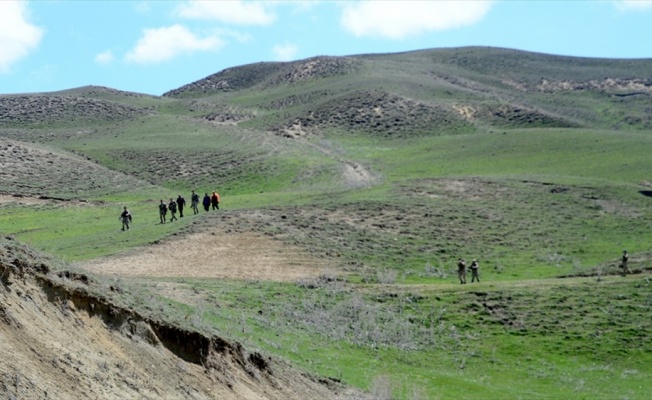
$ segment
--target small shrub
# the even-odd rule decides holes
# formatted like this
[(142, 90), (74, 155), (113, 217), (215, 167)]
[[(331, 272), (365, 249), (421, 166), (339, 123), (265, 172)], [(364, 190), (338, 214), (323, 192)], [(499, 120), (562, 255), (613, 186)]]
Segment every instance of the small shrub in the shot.
[(377, 271), (376, 276), (377, 282), (381, 284), (394, 284), (397, 282), (398, 276), (398, 271), (390, 269), (385, 269)]
[(427, 262), (424, 268), (424, 272), (422, 276), (427, 277), (434, 277), (442, 279), (446, 279), (449, 275), (449, 274), (446, 269), (442, 266), (435, 266)]
[(392, 384), (389, 375), (379, 375), (374, 378), (372, 384), (371, 390), (372, 398), (376, 400), (392, 400)]

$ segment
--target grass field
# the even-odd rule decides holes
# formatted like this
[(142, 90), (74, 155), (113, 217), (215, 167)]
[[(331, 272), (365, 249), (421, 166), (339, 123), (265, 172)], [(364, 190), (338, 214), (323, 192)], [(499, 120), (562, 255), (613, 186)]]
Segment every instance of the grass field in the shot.
[[(236, 235), (252, 233), (303, 251), (330, 266), (320, 274), (296, 281), (245, 280), (191, 277), (96, 276), (114, 300), (162, 319), (243, 342), (247, 346), (289, 360), (299, 368), (369, 390), (377, 399), (646, 399), (652, 389), (652, 282), (649, 275), (652, 243), (652, 135), (647, 114), (650, 94), (618, 97), (627, 90), (625, 76), (639, 76), (646, 62), (622, 64), (521, 54), (505, 58), (501, 49), (450, 50), (364, 57), (346, 64), (346, 72), (278, 84), (280, 77), (301, 77), (302, 64), (256, 65), (228, 72), (233, 79), (246, 72), (245, 87), (229, 92), (186, 92), (158, 99), (79, 89), (69, 93), (148, 109), (146, 113), (120, 121), (72, 128), (13, 123), (0, 129), (0, 161), (11, 158), (14, 142), (25, 146), (24, 154), (57, 152), (58, 158), (33, 157), (28, 167), (3, 176), (0, 218), (3, 233), (71, 264), (56, 268), (80, 268), (86, 262), (146, 251), (189, 234)], [(219, 190), (223, 210), (193, 216), (191, 211), (174, 224), (158, 224), (157, 203), (182, 193), (188, 202), (191, 188), (201, 193)], [(459, 285), (455, 269), (458, 257), (480, 260), (481, 283)], [(581, 89), (564, 92), (557, 88), (534, 91), (543, 75), (551, 82), (576, 82)], [(619, 276), (618, 259), (624, 248), (630, 252), (633, 276)], [(118, 216), (124, 205), (135, 215), (132, 230), (122, 233)], [(536, 74), (518, 68), (519, 60), (538, 61)], [(614, 90), (604, 85), (605, 75), (625, 82)], [(221, 124), (206, 118), (215, 114), (231, 117)], [(80, 173), (92, 164), (99, 169), (88, 176)]]
[[(280, 181), (258, 194), (223, 193), (225, 214), (272, 206), (279, 212), (305, 206), (313, 211), (290, 216), (282, 226), (254, 225), (250, 227), (327, 255), (337, 251), (339, 264), (356, 263), (345, 281), (318, 280), (294, 284), (213, 280), (166, 282), (193, 293), (191, 304), (167, 300), (156, 293), (156, 279), (129, 284), (129, 291), (151, 290), (132, 306), (195, 324), (196, 328), (230, 337), (288, 359), (305, 369), (398, 398), (644, 398), (650, 385), (650, 281), (646, 277), (553, 279), (558, 276), (596, 270), (603, 274), (618, 272), (615, 263), (623, 248), (629, 249), (640, 268), (648, 265), (647, 250), (651, 247), (649, 198), (640, 194), (645, 168), (647, 135), (633, 134), (639, 145), (629, 147), (630, 157), (607, 152), (613, 145), (628, 146), (607, 132), (545, 131), (486, 135), (463, 142), (459, 136), (403, 141), (377, 146), (371, 141), (337, 142), (342, 152), (383, 176), (382, 186), (354, 192), (337, 186), (337, 181), (323, 181), (330, 195), (297, 186), (293, 191)], [(156, 195), (144, 190), (130, 195), (106, 197), (103, 203), (74, 207), (1, 205), (4, 233), (69, 261), (82, 261), (155, 242), (192, 224), (198, 217), (182, 219), (179, 225), (159, 225), (156, 213), (157, 198), (175, 196), (175, 191), (161, 187)], [(459, 256), (480, 259), (483, 283), (466, 287), (456, 286), (455, 259)], [(118, 212), (128, 204), (136, 218), (129, 236), (119, 230)], [(492, 163), (486, 147), (501, 148), (500, 162)], [(580, 160), (591, 160), (594, 153), (608, 155), (582, 169)], [(341, 214), (359, 220), (358, 228), (342, 222)], [(317, 223), (319, 234), (307, 233)], [(539, 160), (529, 162), (523, 152)], [(635, 164), (640, 172), (625, 167)]]

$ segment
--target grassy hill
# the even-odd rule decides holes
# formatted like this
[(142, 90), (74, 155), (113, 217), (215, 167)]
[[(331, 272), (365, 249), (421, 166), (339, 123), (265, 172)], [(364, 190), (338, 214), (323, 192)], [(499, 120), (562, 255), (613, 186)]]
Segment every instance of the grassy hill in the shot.
[[(83, 269), (103, 256), (112, 259), (150, 251), (191, 234), (241, 238), (253, 234), (272, 239), (282, 249), (301, 249), (322, 271), (300, 280), (233, 279), (168, 276), (122, 276), (108, 286), (128, 288), (133, 297), (120, 300), (144, 312), (159, 313), (179, 324), (222, 335), (289, 360), (301, 368), (368, 390), (376, 398), (645, 398), (651, 387), (650, 259), (652, 244), (652, 119), (652, 60), (612, 60), (553, 56), (506, 49), (471, 47), (337, 57), (319, 57), (287, 63), (260, 63), (230, 68), (156, 97), (95, 86), (59, 92), (0, 96), (0, 225), (4, 233)], [(157, 201), (182, 194), (189, 200), (190, 189), (221, 192), (222, 211), (188, 216), (174, 224), (158, 224)], [(459, 257), (480, 260), (482, 283), (459, 285), (454, 267)], [(127, 205), (136, 217), (132, 231), (120, 235), (116, 215)], [(631, 253), (632, 276), (619, 277), (618, 258), (624, 248)], [(253, 250), (245, 246), (236, 250), (245, 261)], [(127, 297), (122, 289), (108, 295)], [(244, 261), (232, 269), (246, 268)]]

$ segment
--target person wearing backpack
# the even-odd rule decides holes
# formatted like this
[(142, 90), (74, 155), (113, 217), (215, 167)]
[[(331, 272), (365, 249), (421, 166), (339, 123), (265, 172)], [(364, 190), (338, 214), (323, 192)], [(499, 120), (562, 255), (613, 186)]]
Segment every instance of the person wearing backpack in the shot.
[(458, 269), (458, 278), (460, 279), (460, 283), (462, 284), (466, 284), (466, 264), (464, 259), (460, 258), (457, 265)]
[(470, 266), (472, 277), (472, 284), (476, 279), (478, 283), (480, 282), (478, 273), (479, 265), (476, 259), (473, 259), (473, 260)]
[(177, 209), (177, 203), (173, 200), (175, 199), (170, 198), (169, 205), (168, 203), (168, 208), (171, 214), (171, 217), (170, 222), (177, 220), (176, 215), (175, 216)]
[(193, 212), (195, 215), (199, 213), (198, 207), (199, 201), (199, 197), (198, 193), (195, 192), (195, 190), (192, 190), (191, 199), (191, 207), (193, 210)]
[(159, 206), (160, 223), (163, 224), (166, 222), (167, 206), (161, 198)]
[(131, 214), (127, 208), (125, 206), (119, 218), (122, 222), (122, 228), (123, 232), (125, 229), (125, 227), (127, 231), (129, 229), (129, 225), (132, 220), (132, 218)]

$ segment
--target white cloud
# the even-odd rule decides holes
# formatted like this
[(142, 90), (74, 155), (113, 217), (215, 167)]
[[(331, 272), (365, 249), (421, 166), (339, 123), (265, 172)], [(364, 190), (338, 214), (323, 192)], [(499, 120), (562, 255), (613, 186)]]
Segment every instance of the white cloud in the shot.
[(216, 35), (218, 35), (226, 40), (228, 38), (241, 43), (247, 43), (251, 42), (255, 37), (249, 33), (235, 30), (222, 28), (220, 27), (211, 31)]
[(493, 1), (475, 0), (467, 1), (362, 1), (345, 5), (341, 18), (341, 24), (348, 31), (359, 37), (365, 36), (395, 39), (400, 39), (421, 34), (422, 32), (445, 30), (473, 24), (481, 20), (491, 8)]
[(143, 36), (132, 50), (126, 54), (125, 59), (128, 61), (142, 64), (162, 62), (173, 58), (181, 54), (187, 54), (199, 51), (209, 51), (216, 50), (223, 46), (224, 42), (217, 36), (209, 36), (202, 38), (197, 36), (185, 27), (177, 24), (172, 26), (155, 29), (144, 29)]
[(275, 61), (289, 61), (294, 60), (298, 52), (298, 48), (296, 45), (287, 43), (280, 45), (276, 45), (272, 48), (272, 52), (275, 57)]
[(239, 0), (223, 1), (208, 1), (192, 0), (187, 3), (181, 5), (176, 9), (176, 14), (184, 18), (213, 20), (225, 23), (239, 25), (269, 25), (276, 20), (276, 15), (269, 9), (277, 3), (272, 2), (258, 1), (243, 1)]
[(254, 38), (251, 34), (229, 30), (220, 30), (220, 31), (225, 37), (229, 37), (232, 38), (241, 43), (248, 43), (253, 42)]
[(27, 3), (20, 1), (0, 1), (0, 73), (4, 72), (8, 72), (12, 64), (25, 57), (34, 49), (39, 45), (43, 35), (43, 29), (29, 23), (28, 16)]
[(110, 63), (114, 61), (115, 58), (111, 50), (107, 50), (103, 52), (96, 55), (95, 60), (96, 63), (105, 65)]
[(616, 0), (614, 2), (617, 8), (622, 11), (629, 11), (652, 10), (652, 0)]

